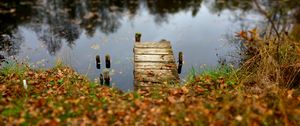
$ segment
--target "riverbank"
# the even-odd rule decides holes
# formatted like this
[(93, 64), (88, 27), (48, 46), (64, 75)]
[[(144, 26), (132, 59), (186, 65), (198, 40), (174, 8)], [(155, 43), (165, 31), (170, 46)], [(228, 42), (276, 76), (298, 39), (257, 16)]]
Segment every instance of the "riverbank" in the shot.
[[(236, 70), (230, 67), (221, 67), (215, 70), (211, 69), (201, 74), (196, 74), (184, 85), (167, 85), (149, 90), (139, 90), (131, 92), (122, 92), (117, 89), (99, 85), (92, 82), (77, 73), (69, 67), (60, 65), (48, 70), (35, 70), (20, 64), (15, 64), (4, 66), (1, 70), (0, 83), (1, 81), (0, 90), (1, 94), (0, 101), (0, 124), (43, 125), (77, 125), (82, 124), (86, 125), (90, 124), (107, 125), (213, 125), (295, 125), (300, 123), (300, 91), (297, 89), (287, 89), (275, 87), (270, 90), (259, 93), (250, 93), (242, 86), (237, 83), (237, 78), (231, 75), (236, 75)], [(23, 80), (26, 80), (28, 86), (24, 86)]]

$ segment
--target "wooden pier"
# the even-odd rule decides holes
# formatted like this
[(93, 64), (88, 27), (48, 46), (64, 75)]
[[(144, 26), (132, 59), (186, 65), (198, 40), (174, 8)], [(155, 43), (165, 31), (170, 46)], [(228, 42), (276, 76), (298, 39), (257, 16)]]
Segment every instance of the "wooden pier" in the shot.
[(134, 45), (134, 75), (135, 87), (146, 87), (164, 84), (174, 83), (178, 83), (179, 81), (179, 77), (175, 60), (170, 42), (168, 41), (163, 40), (159, 42), (138, 42), (141, 40), (136, 38), (136, 41)]

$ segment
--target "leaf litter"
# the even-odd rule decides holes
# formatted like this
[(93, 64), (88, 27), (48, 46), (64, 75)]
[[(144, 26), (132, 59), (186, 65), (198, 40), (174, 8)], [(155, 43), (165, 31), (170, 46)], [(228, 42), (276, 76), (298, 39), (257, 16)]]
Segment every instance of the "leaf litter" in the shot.
[[(267, 125), (296, 125), (300, 123), (300, 93), (296, 90), (281, 90), (277, 92), (267, 92), (260, 94), (249, 94), (245, 93), (237, 86), (220, 87), (215, 85), (222, 85), (226, 78), (221, 78), (217, 81), (213, 81), (209, 76), (200, 77), (184, 85), (163, 85), (160, 87), (144, 88), (131, 92), (123, 92), (117, 89), (104, 86), (91, 82), (68, 67), (58, 67), (46, 70), (33, 70), (27, 67), (23, 74), (16, 74), (14, 71), (6, 75), (0, 75), (0, 90), (1, 94), (0, 99), (0, 125), (12, 124), (13, 125), (81, 125), (127, 125)], [(27, 80), (27, 91), (23, 86), (23, 80)]]

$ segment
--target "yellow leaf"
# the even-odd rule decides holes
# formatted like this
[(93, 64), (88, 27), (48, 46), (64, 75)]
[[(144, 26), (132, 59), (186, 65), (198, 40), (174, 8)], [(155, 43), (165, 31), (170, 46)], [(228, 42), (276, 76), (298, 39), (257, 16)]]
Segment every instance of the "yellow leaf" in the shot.
[(184, 94), (186, 94), (190, 91), (189, 90), (186, 86), (182, 86), (184, 87), (181, 87), (181, 91), (182, 90)]

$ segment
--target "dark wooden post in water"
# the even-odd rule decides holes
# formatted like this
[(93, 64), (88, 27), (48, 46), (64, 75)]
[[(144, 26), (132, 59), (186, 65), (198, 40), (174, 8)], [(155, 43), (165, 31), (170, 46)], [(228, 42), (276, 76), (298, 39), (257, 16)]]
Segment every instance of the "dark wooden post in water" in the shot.
[(100, 81), (100, 85), (103, 85), (104, 83), (104, 81), (103, 74), (100, 74), (100, 79), (99, 77)]
[(136, 33), (135, 36), (135, 42), (141, 42), (141, 33)]
[(178, 57), (178, 69), (177, 67), (178, 74), (182, 74), (181, 73), (183, 62), (183, 53), (181, 52), (179, 52)]
[(103, 72), (104, 81), (104, 85), (109, 86), (110, 86), (110, 81), (109, 70), (107, 70)]
[(96, 68), (99, 69), (101, 68), (101, 63), (100, 56), (98, 55), (96, 55)]
[(111, 61), (109, 60), (111, 60), (109, 55), (107, 55), (105, 56), (106, 68), (111, 68)]

